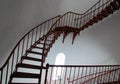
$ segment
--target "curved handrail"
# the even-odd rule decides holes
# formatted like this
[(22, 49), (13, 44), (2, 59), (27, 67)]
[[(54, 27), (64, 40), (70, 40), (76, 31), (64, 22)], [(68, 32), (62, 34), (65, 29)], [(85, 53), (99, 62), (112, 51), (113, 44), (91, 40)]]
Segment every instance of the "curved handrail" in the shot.
[[(109, 71), (117, 69), (120, 69), (120, 65), (49, 65), (48, 68), (48, 73), (46, 74), (49, 74), (45, 77), (49, 80), (46, 80), (51, 84), (56, 82), (54, 80), (53, 82), (51, 78), (53, 77), (52, 73), (53, 75), (55, 67), (56, 69), (55, 71), (56, 75), (54, 75), (55, 78), (57, 75), (57, 74), (61, 74), (61, 80), (58, 80), (58, 82), (61, 81), (61, 82), (67, 84), (65, 83), (70, 84), (75, 84), (73, 83), (80, 84), (83, 82), (88, 80), (89, 79), (94, 78), (94, 77), (99, 75), (102, 74), (107, 73)], [(61, 71), (58, 70), (61, 68)], [(89, 84), (93, 84), (95, 83), (91, 83)], [(115, 75), (117, 76), (120, 74), (116, 75), (118, 74)], [(101, 80), (103, 78), (102, 76)], [(60, 72), (62, 73), (59, 73)]]
[[(17, 57), (17, 59), (16, 63), (18, 63), (19, 55), (20, 54), (21, 54), (20, 56), (25, 54), (27, 53), (23, 51), (25, 51), (31, 48), (29, 47), (32, 45), (42, 37), (45, 35), (46, 35), (46, 38), (44, 43), (46, 43), (46, 39), (48, 38), (49, 40), (50, 35), (49, 35), (52, 31), (53, 30), (57, 27), (66, 26), (75, 27), (73, 28), (83, 29), (83, 26), (96, 16), (97, 14), (101, 12), (101, 10), (107, 6), (108, 4), (109, 3), (113, 1), (114, 0), (99, 0), (98, 2), (85, 12), (82, 14), (75, 13), (70, 11), (61, 16), (60, 15), (46, 21), (38, 25), (32, 29), (21, 38), (15, 46), (9, 56), (7, 60), (0, 69), (0, 70), (4, 70), (2, 69), (5, 68), (6, 65), (8, 69), (9, 67), (9, 63), (10, 59), (14, 59), (14, 55), (15, 53)], [(76, 19), (77, 17), (79, 21), (80, 18), (80, 23), (78, 20), (76, 23)], [(24, 46), (25, 48), (25, 43), (26, 44), (27, 44), (25, 49)], [(13, 68), (13, 63), (15, 62), (12, 62), (12, 66)], [(47, 26), (49, 28), (46, 28), (46, 24)], [(40, 31), (38, 34), (38, 30)], [(44, 44), (44, 48), (46, 47)], [(22, 47), (19, 46), (22, 45)], [(18, 52), (22, 51), (21, 52), (21, 53)], [(103, 3), (100, 2), (105, 2)], [(17, 53), (14, 52), (16, 51)], [(11, 58), (12, 56), (13, 58)], [(44, 50), (43, 51), (44, 53)]]
[[(111, 70), (104, 72), (106, 73), (100, 74), (98, 75), (85, 81), (80, 84), (85, 84), (90, 81), (92, 81), (99, 77), (106, 76), (104, 75), (111, 74), (113, 72), (117, 72), (119, 70), (120, 72), (120, 68), (115, 69)], [(113, 79), (115, 80), (112, 80), (112, 81), (116, 80), (114, 78), (113, 76)], [(116, 73), (113, 74), (116, 75)], [(103, 82), (104, 82), (104, 81), (103, 80)]]
[[(58, 26), (68, 26), (78, 28), (80, 28), (78, 29), (82, 28), (83, 24), (84, 25), (92, 19), (106, 7), (107, 7), (109, 3), (113, 1), (114, 0), (100, 0), (97, 2), (91, 7), (86, 11), (85, 12), (81, 14), (73, 12), (70, 11), (61, 16), (57, 21), (56, 19), (56, 21), (51, 27), (49, 33), (51, 31)], [(75, 22), (77, 19), (80, 20), (80, 24), (79, 22)]]
[(56, 16), (48, 20), (43, 22), (32, 29), (21, 38), (15, 46), (9, 56), (7, 60), (4, 64), (0, 69), (0, 70), (4, 68), (11, 56), (14, 51), (19, 43), (20, 43), (22, 39), (23, 39), (31, 32), (35, 29), (39, 27), (41, 25), (51, 20), (61, 16), (62, 15), (57, 15), (59, 16)]
[(104, 74), (104, 73), (112, 71), (118, 69), (120, 69), (120, 68), (115, 68), (117, 69), (107, 70), (103, 71), (90, 74), (84, 76), (71, 80), (68, 78), (68, 82), (70, 82), (68, 83), (73, 82), (84, 78), (89, 77), (91, 76), (92, 78), (95, 74), (95, 76), (98, 75)]
[[(14, 48), (11, 53), (10, 56), (12, 54), (13, 51), (14, 53), (14, 51), (17, 46), (21, 41), (23, 39), (31, 32), (35, 29), (39, 27), (41, 25), (55, 18), (59, 17), (59, 19), (57, 19), (51, 27), (49, 31), (47, 32), (50, 32), (54, 27), (55, 26), (59, 23), (60, 23), (60, 20), (64, 19), (62, 18), (68, 15), (69, 14), (73, 14), (81, 16), (85, 14), (93, 8), (98, 4), (101, 3), (99, 2), (103, 0), (99, 0), (99, 1), (85, 12), (82, 14), (77, 13), (73, 12), (70, 11), (61, 16), (59, 15), (44, 22), (38, 25), (32, 29), (21, 38), (18, 42)], [(7, 60), (4, 64), (0, 69), (1, 69), (5, 66), (7, 62), (10, 58), (11, 57), (9, 56)], [(108, 3), (104, 3), (104, 5), (106, 4)], [(64, 26), (66, 25), (61, 25)], [(113, 0), (109, 0), (111, 1)], [(108, 2), (108, 1), (107, 0), (107, 2)], [(72, 17), (72, 19), (73, 19), (73, 18)]]
[[(3, 71), (5, 69), (6, 74), (5, 78), (6, 76), (6, 84), (7, 82), (8, 76), (8, 72), (10, 72), (10, 74), (14, 72), (13, 71), (15, 68), (15, 63), (17, 64), (20, 60), (22, 55), (23, 57), (26, 53), (25, 51), (31, 48), (29, 47), (32, 45), (47, 33), (51, 26), (60, 16), (59, 14), (58, 16), (56, 16), (52, 18), (45, 21), (33, 28), (20, 39), (17, 43), (13, 49), (5, 62), (0, 69), (0, 71)], [(3, 73), (1, 76), (1, 78), (3, 74), (4, 75)], [(7, 67), (6, 69), (4, 68)], [(48, 26), (45, 26), (46, 25)], [(9, 69), (11, 70), (8, 70)], [(2, 78), (1, 79), (2, 81)]]

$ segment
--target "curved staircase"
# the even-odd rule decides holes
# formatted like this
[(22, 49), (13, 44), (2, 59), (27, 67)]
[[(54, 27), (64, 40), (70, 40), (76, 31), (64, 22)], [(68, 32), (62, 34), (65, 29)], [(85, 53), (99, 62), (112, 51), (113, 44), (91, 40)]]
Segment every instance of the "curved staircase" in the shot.
[[(64, 41), (64, 40), (69, 33), (73, 33), (73, 35), (72, 44), (74, 41), (76, 36), (80, 34), (81, 31), (96, 23), (105, 18), (120, 8), (120, 0), (99, 0), (97, 3), (84, 13), (82, 14), (80, 14), (72, 12), (68, 12), (61, 16), (60, 15), (50, 19), (42, 23), (31, 30), (24, 36), (21, 38), (19, 42), (18, 42), (5, 63), (0, 69), (1, 73), (1, 79), (0, 84), (43, 84), (42, 80), (45, 79), (44, 76), (44, 74), (42, 73), (46, 68), (46, 66), (44, 66), (47, 55), (50, 50), (50, 49), (60, 35), (63, 34), (63, 43)], [(30, 71), (31, 70), (33, 71)], [(19, 81), (20, 80), (22, 81)]]

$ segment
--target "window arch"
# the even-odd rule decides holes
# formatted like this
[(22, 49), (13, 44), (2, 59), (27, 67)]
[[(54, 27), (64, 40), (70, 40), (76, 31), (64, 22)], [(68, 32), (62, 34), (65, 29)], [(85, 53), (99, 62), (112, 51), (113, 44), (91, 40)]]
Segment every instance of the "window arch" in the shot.
[[(65, 54), (61, 52), (62, 53), (58, 53), (55, 59), (55, 65), (64, 65), (65, 63)], [(53, 76), (53, 80), (60, 80), (61, 78), (63, 69), (60, 67), (55, 67), (54, 69)]]

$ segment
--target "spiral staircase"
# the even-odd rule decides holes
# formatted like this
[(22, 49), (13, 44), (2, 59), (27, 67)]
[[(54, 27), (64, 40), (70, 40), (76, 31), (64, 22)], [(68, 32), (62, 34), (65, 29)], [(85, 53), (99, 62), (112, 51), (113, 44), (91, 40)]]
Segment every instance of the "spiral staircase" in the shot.
[[(80, 14), (72, 12), (68, 12), (61, 16), (62, 15), (59, 15), (44, 22), (38, 25), (22, 37), (16, 45), (10, 54), (7, 60), (4, 64), (0, 69), (1, 73), (1, 79), (0, 84), (47, 84), (42, 82), (42, 81), (44, 78), (42, 74), (45, 69), (46, 69), (45, 62), (47, 56), (50, 49), (60, 35), (63, 34), (63, 43), (66, 37), (69, 33), (73, 33), (72, 43), (74, 43), (75, 37), (80, 34), (81, 31), (98, 22), (110, 15), (120, 8), (120, 0), (99, 0), (97, 3), (84, 13), (82, 14)], [(37, 70), (38, 72), (39, 73), (34, 73), (37, 71), (27, 71), (27, 69)], [(37, 82), (35, 82), (29, 81), (36, 78)], [(24, 80), (20, 81), (14, 80), (16, 79), (20, 79), (21, 78)], [(28, 79), (30, 80), (26, 82), (25, 82), (24, 79)], [(110, 84), (119, 84), (117, 83), (107, 83)], [(24, 68), (24, 70), (19, 70), (20, 68)], [(105, 84), (107, 84), (106, 82)]]

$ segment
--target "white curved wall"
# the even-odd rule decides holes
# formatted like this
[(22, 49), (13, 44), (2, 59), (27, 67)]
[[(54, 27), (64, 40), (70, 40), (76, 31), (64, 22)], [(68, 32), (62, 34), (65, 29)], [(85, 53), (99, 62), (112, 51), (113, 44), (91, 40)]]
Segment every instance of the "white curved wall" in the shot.
[(71, 41), (72, 34), (69, 35), (66, 39), (64, 44), (62, 44), (62, 36), (57, 40), (55, 44), (52, 48), (47, 59), (47, 61), (51, 63), (52, 64), (54, 64), (55, 57), (57, 54), (57, 53), (61, 52), (65, 53), (66, 57), (65, 64), (81, 64), (83, 65), (94, 64), (92, 65), (97, 64), (120, 64), (119, 57), (120, 59), (120, 51), (119, 53), (120, 47), (120, 32), (120, 23), (119, 25), (120, 19), (120, 11), (118, 11), (113, 14), (114, 15), (107, 16), (109, 17), (100, 22), (95, 24), (87, 29), (81, 32), (80, 37), (79, 35), (72, 46)]
[[(68, 11), (72, 11), (81, 13), (85, 10), (92, 6), (97, 0), (48, 0), (9, 0), (11, 1), (5, 0), (1, 0), (0, 3), (0, 52), (0, 66), (4, 63), (12, 49), (20, 38), (22, 36), (28, 31), (35, 26), (40, 23), (46, 20), (59, 14), (62, 14)], [(64, 44), (61, 44), (61, 36), (59, 39), (53, 47), (49, 53), (49, 55), (47, 59), (50, 63), (54, 62), (55, 56), (61, 51), (65, 53), (66, 57), (66, 64), (120, 64), (119, 60), (120, 40), (119, 36), (120, 36), (119, 32), (120, 30), (119, 28), (120, 24), (119, 25), (120, 19), (120, 11), (118, 11), (103, 21), (98, 23), (94, 25), (88, 29), (82, 32), (80, 36), (78, 37), (73, 45), (71, 45), (71, 35), (67, 37)]]

